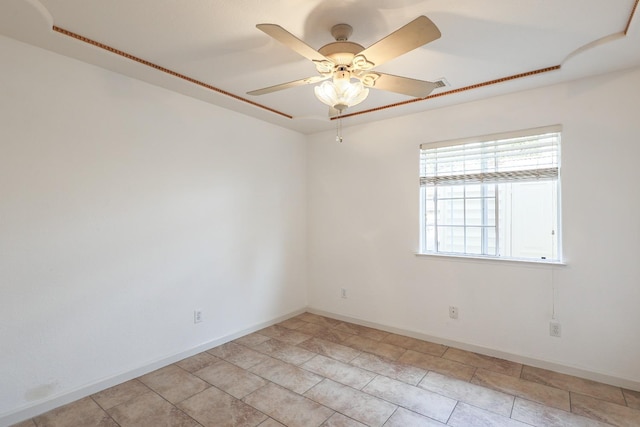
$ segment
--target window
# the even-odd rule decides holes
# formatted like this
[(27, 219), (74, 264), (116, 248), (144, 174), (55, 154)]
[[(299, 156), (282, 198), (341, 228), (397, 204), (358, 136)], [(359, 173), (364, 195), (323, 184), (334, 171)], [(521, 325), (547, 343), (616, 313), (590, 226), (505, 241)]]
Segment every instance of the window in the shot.
[(559, 178), (560, 156), (560, 128), (555, 127), (459, 141), (425, 144), (421, 145), (420, 168), (421, 230), (420, 243), (421, 253), (466, 255), (526, 260), (561, 261), (559, 218), (560, 197)]

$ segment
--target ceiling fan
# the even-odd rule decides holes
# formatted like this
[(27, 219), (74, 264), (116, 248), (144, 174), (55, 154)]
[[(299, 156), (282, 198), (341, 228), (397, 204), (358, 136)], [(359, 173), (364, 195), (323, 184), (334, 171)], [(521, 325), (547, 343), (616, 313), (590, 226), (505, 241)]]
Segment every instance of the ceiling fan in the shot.
[(420, 16), (367, 48), (348, 40), (353, 31), (349, 24), (339, 24), (332, 27), (331, 32), (336, 41), (328, 44), (316, 50), (277, 24), (257, 24), (257, 28), (314, 63), (319, 75), (248, 92), (249, 95), (262, 95), (289, 88), (324, 82), (313, 89), (319, 100), (330, 107), (329, 116), (339, 115), (347, 108), (363, 101), (367, 96), (370, 88), (384, 90), (419, 98), (423, 98), (430, 94), (438, 85), (432, 82), (387, 74), (372, 70), (377, 66), (437, 39), (441, 36), (439, 29), (427, 16)]

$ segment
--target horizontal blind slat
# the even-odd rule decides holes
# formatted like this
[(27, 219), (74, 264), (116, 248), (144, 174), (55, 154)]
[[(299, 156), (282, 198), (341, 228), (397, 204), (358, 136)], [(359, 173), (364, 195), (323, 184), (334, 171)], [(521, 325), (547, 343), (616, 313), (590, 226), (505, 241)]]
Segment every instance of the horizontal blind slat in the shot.
[(435, 148), (421, 148), (420, 169), (421, 185), (449, 185), (479, 183), (550, 179), (557, 179), (558, 175), (559, 155), (559, 133), (546, 133), (541, 135), (532, 135), (500, 140), (468, 143), (449, 146), (439, 146)]
[(522, 181), (537, 181), (542, 180), (557, 179), (558, 175), (558, 168), (547, 168), (543, 169), (536, 169), (520, 171), (494, 172), (470, 174), (453, 175), (435, 176), (421, 177), (420, 181), (421, 185), (451, 185), (492, 183)]

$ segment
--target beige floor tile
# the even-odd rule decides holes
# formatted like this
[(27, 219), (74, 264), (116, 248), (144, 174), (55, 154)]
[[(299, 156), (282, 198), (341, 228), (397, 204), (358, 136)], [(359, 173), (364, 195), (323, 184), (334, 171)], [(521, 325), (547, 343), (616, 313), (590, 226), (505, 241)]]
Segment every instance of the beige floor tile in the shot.
[(438, 421), (446, 423), (454, 408), (457, 402), (453, 399), (395, 380), (382, 376), (378, 376), (363, 389), (365, 392), (420, 414), (434, 419)]
[(254, 347), (255, 350), (273, 357), (295, 365), (301, 365), (316, 355), (316, 354), (307, 350), (273, 339), (268, 340)]
[(424, 416), (408, 410), (404, 408), (398, 408), (394, 414), (389, 419), (384, 425), (384, 427), (437, 427), (446, 425), (430, 418)]
[(179, 409), (164, 399), (154, 392), (150, 392), (142, 395), (138, 396), (131, 400), (108, 410), (108, 412), (121, 427), (199, 427), (198, 423)]
[(483, 369), (478, 369), (471, 381), (472, 383), (500, 391), (560, 409), (567, 411), (570, 409), (569, 400), (569, 393), (566, 391), (506, 375)]
[(538, 383), (547, 385), (569, 391), (575, 392), (622, 405), (626, 404), (621, 388), (573, 376), (554, 372), (547, 370), (524, 365), (521, 378)]
[(214, 356), (227, 361), (244, 369), (247, 369), (262, 362), (263, 361), (268, 359), (268, 356), (243, 345), (238, 344), (234, 342), (229, 342), (209, 350), (207, 352)]
[(443, 425), (441, 421), (453, 426), (514, 426), (531, 425), (543, 427), (616, 425), (621, 426), (640, 426), (640, 392), (622, 389), (595, 382), (514, 363), (308, 313), (303, 314), (186, 359), (139, 378), (124, 383), (18, 424), (13, 427), (74, 426), (120, 427), (242, 426), (279, 427), (288, 426), (361, 427), (365, 425), (377, 425), (410, 427)]
[(514, 404), (514, 396), (480, 386), (464, 381), (445, 376), (434, 372), (429, 372), (420, 383), (419, 387), (465, 403), (491, 411), (503, 416), (509, 417)]
[(421, 340), (410, 337), (394, 334), (389, 334), (381, 341), (391, 344), (423, 353), (425, 353), (440, 357), (444, 354), (448, 347), (443, 345)]
[(640, 411), (640, 392), (624, 389), (623, 392), (627, 404), (630, 408), (639, 409)]
[(390, 360), (368, 353), (363, 353), (351, 361), (350, 364), (385, 376), (405, 382), (412, 385), (417, 385), (425, 375), (427, 371), (417, 367), (403, 363)]
[(316, 324), (330, 328), (337, 326), (341, 321), (334, 319), (318, 315), (311, 313), (307, 312), (293, 318)]
[(182, 410), (205, 427), (254, 427), (267, 419), (267, 416), (254, 408), (222, 391), (214, 387), (212, 387), (176, 405)]
[(294, 330), (298, 329), (298, 328), (307, 324), (309, 323), (294, 317), (281, 322), (277, 323), (277, 325), (288, 328)]
[(272, 418), (289, 427), (314, 427), (319, 426), (335, 413), (334, 411), (311, 400), (305, 397), (292, 392), (275, 384), (270, 383), (245, 397), (244, 401), (255, 408), (268, 415)]
[(325, 329), (324, 331), (315, 333), (314, 336), (321, 339), (339, 344), (344, 344), (345, 341), (354, 336), (353, 334), (332, 328), (333, 329)]
[(296, 331), (318, 338), (331, 342), (339, 344), (347, 338), (353, 335), (349, 333), (343, 332), (335, 329), (334, 326), (322, 325), (323, 324), (305, 322), (306, 324), (299, 327)]
[(274, 325), (260, 330), (259, 329), (258, 333), (269, 337), (292, 345), (296, 345), (313, 337), (312, 336), (301, 332), (297, 331), (278, 325)]
[(520, 398), (516, 398), (515, 404), (510, 418), (536, 426), (545, 427), (602, 427), (609, 426), (595, 420), (578, 415), (562, 410), (550, 407)]
[(272, 418), (268, 418), (268, 419), (261, 423), (258, 427), (287, 427), (285, 426)]
[(250, 371), (266, 379), (297, 393), (302, 394), (321, 381), (323, 378), (297, 366), (287, 363), (277, 359), (270, 358), (251, 368)]
[(476, 407), (460, 402), (456, 407), (447, 425), (455, 427), (485, 426), (498, 427), (530, 427), (529, 425)]
[(635, 427), (640, 426), (640, 410), (633, 409), (625, 406), (615, 404), (580, 394), (571, 392), (571, 411), (576, 414), (580, 415), (617, 426), (624, 427)]
[(329, 341), (314, 337), (309, 340), (302, 342), (297, 346), (312, 352), (326, 356), (343, 362), (348, 363), (362, 353), (358, 350)]
[(172, 403), (177, 403), (202, 391), (210, 386), (205, 381), (175, 365), (167, 366), (138, 378), (141, 382)]
[(266, 381), (260, 377), (236, 366), (223, 360), (195, 372), (194, 374), (211, 384), (239, 399), (265, 385)]
[(303, 322), (304, 324), (300, 325), (296, 330), (305, 334), (313, 336), (317, 336), (319, 334), (325, 333), (332, 329), (329, 327), (323, 326), (315, 323)]
[(354, 366), (349, 365), (339, 361), (321, 355), (317, 355), (309, 361), (302, 365), (303, 368), (322, 376), (357, 389), (361, 389), (374, 378), (376, 374)]
[(74, 427), (78, 426), (89, 427), (118, 427), (112, 418), (89, 397), (87, 397), (48, 412), (33, 419), (38, 427)]
[(339, 413), (336, 413), (330, 417), (326, 422), (322, 424), (322, 427), (366, 427), (366, 425), (344, 415)]
[(376, 341), (380, 341), (384, 339), (390, 333), (360, 325), (345, 322), (342, 322), (334, 327), (334, 329), (337, 330), (355, 335), (365, 337)]
[(401, 347), (395, 346), (391, 344), (383, 343), (366, 337), (353, 335), (342, 342), (343, 344), (359, 350), (367, 352), (393, 360), (396, 360), (402, 356), (407, 350)]
[(434, 371), (448, 376), (467, 381), (471, 380), (477, 368), (450, 360), (444, 359), (428, 354), (417, 352), (412, 350), (408, 350), (397, 360), (400, 362), (415, 366), (428, 371)]
[(187, 358), (175, 363), (179, 367), (189, 372), (194, 372), (212, 364), (218, 361), (218, 358), (206, 352), (202, 352), (191, 357)]
[(396, 409), (396, 406), (383, 400), (328, 379), (326, 379), (304, 394), (304, 395), (315, 401), (369, 426), (382, 426)]
[(105, 410), (125, 402), (139, 395), (150, 391), (150, 389), (142, 383), (136, 379), (134, 379), (101, 391), (91, 396), (97, 404)]
[(522, 364), (521, 364), (480, 354), (453, 348), (449, 348), (442, 357), (446, 359), (452, 360), (479, 368), (481, 368), (507, 375), (516, 377), (520, 376), (522, 369)]
[(271, 338), (266, 336), (258, 333), (253, 333), (236, 339), (231, 341), (248, 347), (253, 347), (262, 343), (270, 339)]

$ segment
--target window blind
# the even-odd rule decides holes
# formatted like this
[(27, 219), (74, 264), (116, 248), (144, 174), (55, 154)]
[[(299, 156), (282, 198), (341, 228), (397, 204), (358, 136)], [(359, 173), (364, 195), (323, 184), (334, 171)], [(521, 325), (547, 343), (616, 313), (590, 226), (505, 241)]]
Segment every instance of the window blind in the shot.
[(453, 145), (438, 145), (432, 148), (427, 144), (421, 145), (420, 172), (420, 185), (453, 185), (558, 179), (560, 132), (547, 132), (542, 134), (521, 136), (482, 141), (461, 143)]

